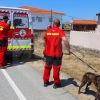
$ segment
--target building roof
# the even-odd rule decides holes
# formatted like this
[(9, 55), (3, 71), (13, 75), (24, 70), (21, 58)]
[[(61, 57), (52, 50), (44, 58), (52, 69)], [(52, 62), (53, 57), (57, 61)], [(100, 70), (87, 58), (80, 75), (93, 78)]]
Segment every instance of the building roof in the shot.
[(17, 10), (23, 10), (30, 11), (27, 9), (15, 7), (10, 7), (4, 6), (0, 6), (0, 9), (4, 9), (2, 10), (7, 9), (12, 10), (10, 9)]
[[(50, 10), (46, 10), (38, 8), (36, 8), (28, 6), (21, 6), (20, 8), (28, 9), (33, 13), (38, 13), (47, 14), (51, 14), (51, 11)], [(66, 15), (64, 13), (58, 12), (54, 12), (53, 10), (52, 14), (53, 14)]]
[(75, 24), (89, 24), (87, 25), (95, 24), (95, 26), (98, 22), (95, 20), (73, 20), (72, 23)]

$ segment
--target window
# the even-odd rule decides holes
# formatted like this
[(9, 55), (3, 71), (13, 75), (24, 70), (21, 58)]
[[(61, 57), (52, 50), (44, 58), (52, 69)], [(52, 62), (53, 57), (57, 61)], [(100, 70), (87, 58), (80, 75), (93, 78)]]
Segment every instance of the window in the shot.
[(32, 17), (32, 22), (35, 22), (35, 17)]
[(53, 20), (54, 19), (50, 17), (49, 20), (49, 22), (52, 22)]
[(91, 25), (88, 25), (89, 30), (91, 27)]
[(82, 25), (82, 30), (84, 30), (84, 25)]
[(75, 25), (75, 28), (78, 28), (78, 25)]
[(13, 23), (15, 28), (28, 28), (29, 27), (29, 23), (28, 16), (27, 14), (19, 13), (14, 13), (14, 19)]
[(42, 17), (38, 17), (38, 22), (42, 22)]

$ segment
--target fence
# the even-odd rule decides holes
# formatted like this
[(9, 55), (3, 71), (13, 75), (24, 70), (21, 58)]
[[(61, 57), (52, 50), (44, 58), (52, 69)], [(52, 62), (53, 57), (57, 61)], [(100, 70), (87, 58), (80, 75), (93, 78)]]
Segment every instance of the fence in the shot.
[(70, 34), (70, 43), (72, 46), (74, 50), (76, 50), (84, 52), (88, 54), (95, 55), (95, 56), (99, 56), (100, 58), (100, 42), (99, 44), (100, 40), (100, 33), (98, 32), (89, 32), (75, 31), (71, 31)]

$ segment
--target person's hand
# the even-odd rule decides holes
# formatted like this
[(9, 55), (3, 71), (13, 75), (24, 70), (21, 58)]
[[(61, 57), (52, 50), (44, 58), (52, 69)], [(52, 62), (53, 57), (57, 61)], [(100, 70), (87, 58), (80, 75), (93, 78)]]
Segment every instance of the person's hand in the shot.
[(45, 50), (44, 48), (43, 53), (44, 57), (46, 57)]
[(69, 55), (72, 54), (72, 50), (69, 50)]

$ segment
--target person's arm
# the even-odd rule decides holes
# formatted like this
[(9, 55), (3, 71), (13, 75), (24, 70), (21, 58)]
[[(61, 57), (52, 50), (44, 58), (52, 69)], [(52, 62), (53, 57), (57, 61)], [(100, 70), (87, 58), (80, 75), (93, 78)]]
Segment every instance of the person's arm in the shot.
[(46, 32), (43, 37), (43, 45), (45, 49), (46, 43), (45, 42)]
[(70, 48), (70, 45), (68, 41), (64, 35), (62, 38), (62, 39), (64, 42), (64, 43), (66, 46), (69, 53), (70, 55), (72, 52)]
[(46, 44), (45, 43), (45, 39), (43, 39), (43, 45), (45, 49)]
[(60, 34), (61, 34), (61, 38), (64, 42), (64, 43), (66, 46), (69, 53), (70, 55), (72, 53), (70, 49), (70, 45), (68, 40), (67, 39), (64, 31), (61, 31)]
[(46, 45), (45, 40), (45, 34), (46, 34), (45, 32), (43, 39), (43, 47), (44, 45), (43, 53), (45, 57), (45, 49)]
[(15, 34), (14, 33), (10, 28), (9, 26), (8, 32), (11, 34)]
[(10, 25), (8, 23), (8, 33), (14, 34), (14, 32), (10, 29)]

